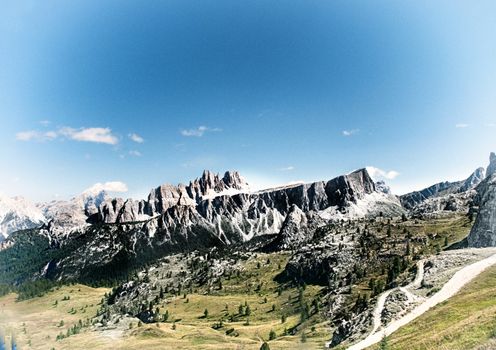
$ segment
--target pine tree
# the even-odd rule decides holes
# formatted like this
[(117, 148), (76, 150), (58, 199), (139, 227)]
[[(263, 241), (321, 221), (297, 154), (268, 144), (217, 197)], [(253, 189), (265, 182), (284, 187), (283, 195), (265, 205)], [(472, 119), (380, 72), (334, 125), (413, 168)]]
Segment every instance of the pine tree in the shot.
[(269, 340), (273, 340), (276, 339), (277, 336), (274, 330), (271, 330), (269, 334)]
[(260, 350), (270, 350), (269, 344), (266, 342), (264, 342), (261, 347)]
[(381, 350), (385, 350), (389, 349), (387, 338), (385, 335), (384, 335), (380, 343), (380, 345), (379, 349)]
[(303, 332), (301, 336), (301, 341), (302, 343), (306, 343), (307, 339), (307, 337), (305, 333)]

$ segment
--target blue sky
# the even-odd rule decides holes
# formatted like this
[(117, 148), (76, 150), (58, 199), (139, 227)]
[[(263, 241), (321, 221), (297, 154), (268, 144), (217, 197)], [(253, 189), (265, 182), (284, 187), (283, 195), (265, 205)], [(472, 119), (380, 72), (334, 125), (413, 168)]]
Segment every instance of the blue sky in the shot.
[(200, 175), (205, 168), (220, 172), (230, 169), (240, 170), (255, 188), (294, 181), (328, 179), (362, 166), (379, 167), (397, 194), (439, 181), (465, 178), (475, 167), (487, 164), (489, 152), (496, 149), (496, 1), (258, 1), (217, 1), (1, 1), (0, 10), (0, 192), (41, 200), (72, 196), (98, 182), (121, 181), (129, 191), (122, 196), (144, 196), (151, 188), (165, 182), (185, 182)]

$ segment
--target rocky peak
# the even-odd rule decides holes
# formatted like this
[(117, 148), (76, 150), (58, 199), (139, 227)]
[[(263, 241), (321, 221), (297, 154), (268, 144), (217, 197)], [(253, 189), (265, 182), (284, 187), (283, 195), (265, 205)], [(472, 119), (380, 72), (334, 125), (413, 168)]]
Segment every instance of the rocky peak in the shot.
[(485, 177), (485, 170), (483, 167), (479, 167), (465, 180), (458, 191), (459, 192), (464, 192), (473, 189), (483, 181)]
[(376, 191), (375, 185), (367, 170), (363, 168), (346, 175), (342, 175), (327, 182), (325, 190), (329, 198), (329, 204), (332, 205), (345, 206), (347, 202), (351, 202), (356, 203), (358, 199), (363, 199), (366, 194), (370, 194)]
[(88, 217), (98, 212), (98, 209), (101, 204), (110, 199), (110, 197), (106, 191), (102, 190), (102, 191), (92, 193), (87, 191), (84, 192), (79, 196), (74, 199), (81, 202), (85, 212)]
[(382, 180), (376, 182), (375, 185), (377, 191), (386, 194), (391, 194), (391, 190), (389, 186)]
[(491, 152), (490, 157), (490, 163), (486, 171), (486, 176), (490, 176), (496, 173), (496, 154), (493, 152)]
[(189, 196), (198, 202), (204, 197), (208, 196), (210, 197), (222, 192), (232, 190), (240, 190), (247, 189), (248, 185), (241, 175), (236, 171), (227, 171), (221, 179), (220, 174), (215, 174), (208, 170), (205, 169), (201, 177), (196, 179), (190, 183), (187, 189)]
[(222, 180), (227, 187), (240, 190), (248, 188), (248, 184), (242, 176), (236, 171), (226, 171), (224, 175)]
[(27, 200), (21, 197), (17, 197), (9, 198), (0, 194), (0, 242), (10, 234), (18, 230), (31, 228), (41, 226), (46, 220), (39, 208)]

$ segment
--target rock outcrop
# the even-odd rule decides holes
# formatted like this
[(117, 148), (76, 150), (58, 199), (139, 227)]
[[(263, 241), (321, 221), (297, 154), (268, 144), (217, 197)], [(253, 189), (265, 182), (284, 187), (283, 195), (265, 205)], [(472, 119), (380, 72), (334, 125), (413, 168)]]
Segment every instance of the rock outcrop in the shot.
[(477, 195), (474, 201), (478, 208), (478, 214), (469, 236), (467, 237), (468, 245), (472, 247), (485, 247), (496, 246), (496, 155), (491, 152), (490, 159), (490, 164), (487, 169), (487, 177), (481, 182), (477, 188)]
[(486, 176), (488, 176), (488, 177), (496, 173), (496, 154), (493, 152), (491, 152), (490, 157), (490, 163), (486, 171)]

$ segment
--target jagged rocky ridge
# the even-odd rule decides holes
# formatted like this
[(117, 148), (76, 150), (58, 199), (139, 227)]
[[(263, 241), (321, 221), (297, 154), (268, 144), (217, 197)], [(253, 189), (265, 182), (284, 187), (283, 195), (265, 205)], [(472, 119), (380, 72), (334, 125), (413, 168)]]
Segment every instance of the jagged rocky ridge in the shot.
[(485, 172), (483, 167), (477, 169), (465, 180), (453, 182), (442, 182), (429, 187), (422, 190), (413, 192), (400, 196), (400, 200), (403, 207), (409, 211), (412, 216), (428, 218), (449, 215), (454, 212), (464, 213), (468, 213), (473, 204), (474, 199), (477, 193), (474, 189), (484, 180)]
[(170, 234), (177, 230), (189, 231), (192, 226), (200, 226), (212, 232), (224, 243), (247, 241), (258, 235), (269, 233), (279, 233), (283, 228), (294, 236), (298, 229), (321, 218), (329, 219), (349, 216), (364, 216), (378, 210), (400, 216), (403, 211), (395, 196), (377, 190), (375, 183), (364, 168), (347, 175), (340, 176), (332, 180), (291, 186), (252, 193), (248, 192), (246, 183), (238, 172), (226, 172), (222, 178), (207, 171), (203, 173), (202, 177), (192, 182), (187, 186), (181, 185), (176, 186), (164, 185), (152, 190), (147, 200), (138, 201), (117, 199), (108, 200), (99, 207), (98, 221), (105, 223), (129, 223), (139, 221), (145, 221), (143, 228), (151, 237), (159, 231)]
[(464, 193), (475, 188), (485, 177), (485, 172), (483, 167), (477, 169), (465, 180), (453, 182), (444, 182), (438, 183), (422, 190), (413, 192), (400, 196), (400, 201), (405, 208), (411, 210), (416, 206), (423, 203), (428, 199)]
[(327, 221), (358, 217), (377, 216), (380, 212), (388, 216), (399, 216), (404, 212), (397, 197), (378, 189), (365, 168), (330, 180), (285, 187), (249, 193), (246, 183), (237, 172), (228, 172), (222, 177), (205, 171), (202, 177), (185, 186), (162, 185), (151, 192), (147, 200), (141, 201), (114, 199), (103, 199), (96, 212), (94, 206), (84, 209), (84, 216), (93, 224), (89, 226), (79, 226), (63, 236), (53, 223), (43, 226), (38, 232), (46, 239), (45, 243), (49, 249), (63, 249), (65, 254), (57, 254), (56, 258), (45, 262), (42, 275), (57, 279), (96, 278), (109, 268), (125, 268), (141, 265), (144, 261), (176, 252), (189, 251), (216, 246), (223, 246), (250, 241), (256, 237), (272, 234), (278, 234), (273, 249), (289, 249), (311, 239), (316, 227)]

